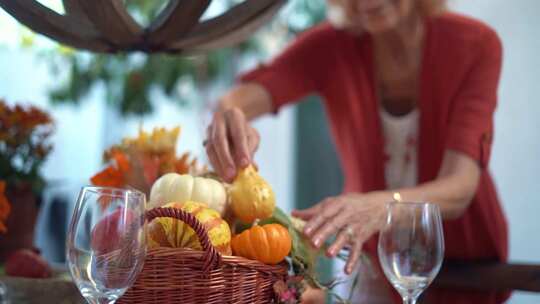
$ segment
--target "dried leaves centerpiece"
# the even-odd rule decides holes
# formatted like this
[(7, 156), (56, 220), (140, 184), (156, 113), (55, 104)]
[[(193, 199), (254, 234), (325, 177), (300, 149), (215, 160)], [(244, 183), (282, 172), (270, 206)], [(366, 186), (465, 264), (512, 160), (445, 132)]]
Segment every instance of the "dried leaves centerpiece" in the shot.
[(137, 137), (131, 138), (124, 138), (120, 144), (112, 146), (104, 152), (104, 159), (108, 164), (105, 169), (93, 176), (91, 179), (92, 184), (97, 186), (120, 187), (132, 187), (146, 193), (148, 197), (152, 185), (158, 178), (168, 173), (191, 174), (196, 175), (204, 173), (207, 167), (198, 165), (197, 160), (191, 157), (188, 151), (179, 157), (176, 154), (176, 146), (178, 138), (180, 134), (180, 126), (172, 129), (168, 130), (164, 128), (154, 128), (150, 133), (140, 129)]

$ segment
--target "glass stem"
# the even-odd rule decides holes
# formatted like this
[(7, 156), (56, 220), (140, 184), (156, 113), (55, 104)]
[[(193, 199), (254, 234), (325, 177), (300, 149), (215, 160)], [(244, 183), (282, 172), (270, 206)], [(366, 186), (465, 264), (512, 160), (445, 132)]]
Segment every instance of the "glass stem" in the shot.
[(88, 301), (92, 304), (113, 304), (117, 301), (116, 300), (112, 300), (106, 297), (101, 297), (91, 300), (89, 299)]
[(417, 298), (412, 296), (404, 296), (403, 299), (403, 303), (406, 304), (416, 304)]

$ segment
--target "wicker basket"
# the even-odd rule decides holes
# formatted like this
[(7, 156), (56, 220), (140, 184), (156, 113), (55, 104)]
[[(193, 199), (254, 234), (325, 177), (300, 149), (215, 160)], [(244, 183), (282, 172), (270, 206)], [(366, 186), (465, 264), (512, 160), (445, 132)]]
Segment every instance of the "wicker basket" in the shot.
[(191, 214), (175, 208), (157, 208), (147, 211), (146, 215), (148, 222), (158, 217), (172, 217), (184, 222), (194, 229), (203, 247), (203, 251), (180, 248), (156, 248), (148, 251), (143, 269), (134, 284), (117, 303), (157, 303), (161, 304), (172, 303), (214, 304), (221, 303), (273, 303), (276, 297), (273, 288), (275, 282), (286, 279), (288, 267), (284, 264), (272, 266), (255, 261), (235, 256), (221, 256), (211, 244), (206, 231), (202, 224)]

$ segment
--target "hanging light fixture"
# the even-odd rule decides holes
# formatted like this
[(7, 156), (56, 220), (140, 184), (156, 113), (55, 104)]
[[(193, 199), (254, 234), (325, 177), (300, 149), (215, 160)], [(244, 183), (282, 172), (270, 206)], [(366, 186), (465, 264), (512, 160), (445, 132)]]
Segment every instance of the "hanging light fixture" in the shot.
[(32, 30), (71, 47), (102, 53), (108, 53), (142, 51), (147, 53), (164, 52), (181, 53), (194, 53), (229, 46), (242, 41), (273, 17), (286, 0), (245, 0), (217, 17), (202, 21), (201, 17), (213, 0), (169, 0), (167, 5), (149, 26), (143, 27), (134, 20), (125, 7), (123, 0), (63, 0), (65, 14), (59, 14), (35, 0), (0, 0), (0, 6), (17, 20)]

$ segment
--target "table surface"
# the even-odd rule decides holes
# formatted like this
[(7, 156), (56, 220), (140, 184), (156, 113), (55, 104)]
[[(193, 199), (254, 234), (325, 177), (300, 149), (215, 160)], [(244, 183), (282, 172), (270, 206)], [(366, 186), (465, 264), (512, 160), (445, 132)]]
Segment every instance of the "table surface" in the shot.
[(12, 304), (24, 303), (31, 304), (82, 304), (86, 303), (80, 294), (76, 286), (71, 280), (68, 274), (64, 273), (62, 274), (56, 274), (54, 278), (46, 279), (32, 279), (4, 276), (0, 276), (0, 281), (6, 285), (8, 297)]

